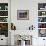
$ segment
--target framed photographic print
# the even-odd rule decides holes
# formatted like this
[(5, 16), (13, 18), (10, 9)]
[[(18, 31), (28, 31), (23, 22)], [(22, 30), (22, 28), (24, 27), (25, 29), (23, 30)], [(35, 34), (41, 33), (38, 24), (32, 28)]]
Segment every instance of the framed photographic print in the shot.
[(17, 20), (29, 20), (29, 10), (17, 10)]

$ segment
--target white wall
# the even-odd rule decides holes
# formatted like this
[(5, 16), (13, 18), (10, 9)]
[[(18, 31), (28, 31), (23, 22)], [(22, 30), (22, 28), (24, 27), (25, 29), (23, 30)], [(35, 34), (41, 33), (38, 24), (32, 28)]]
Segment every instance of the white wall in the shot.
[[(34, 32), (37, 32), (35, 34), (33, 33), (34, 38), (33, 38), (33, 46), (40, 46), (39, 44), (43, 44), (43, 38), (39, 38), (37, 37), (35, 38), (35, 36), (38, 36), (38, 30), (37, 30), (37, 27), (38, 27), (38, 20), (37, 20), (38, 18), (37, 17), (38, 17), (38, 3), (46, 3), (46, 0), (11, 0), (11, 22), (14, 23), (15, 26), (16, 26), (16, 29), (18, 29), (16, 31), (18, 30), (19, 33), (19, 30), (27, 30), (29, 26), (33, 24), (35, 26), (35, 31)], [(24, 10), (25, 9), (25, 10), (29, 10), (29, 20), (17, 20), (17, 10)], [(36, 40), (36, 39), (38, 39)], [(38, 44), (38, 43), (40, 43)], [(41, 40), (42, 39), (42, 40)], [(43, 46), (43, 45), (42, 46)]]
[[(37, 21), (38, 9), (38, 3), (41, 3), (39, 2), (44, 3), (46, 2), (46, 0), (38, 0), (40, 1), (36, 0), (11, 0), (11, 22), (15, 24), (13, 25), (15, 25), (17, 30), (28, 30), (29, 26), (34, 25), (36, 30), (38, 26), (37, 27), (38, 19)], [(17, 20), (17, 10), (25, 10), (23, 9), (28, 10), (29, 10), (29, 20)]]
[[(37, 4), (37, 0), (36, 1), (30, 0), (11, 0), (11, 22), (12, 22), (16, 25), (16, 29), (18, 30), (15, 31), (20, 32), (19, 30), (25, 30), (23, 32), (25, 31), (25, 35), (26, 33), (25, 29), (26, 31), (30, 25), (31, 27), (32, 23), (35, 27), (35, 32), (37, 33), (33, 33), (33, 35), (37, 36), (38, 32), (37, 34), (38, 30), (37, 32), (37, 9), (38, 9)], [(29, 10), (29, 20), (17, 20), (17, 10), (25, 10), (23, 9), (28, 10)], [(35, 43), (35, 42), (32, 44), (38, 44), (36, 43), (38, 42)], [(32, 40), (34, 41), (34, 39)], [(22, 32), (23, 31), (21, 31), (21, 32)]]
[[(36, 4), (37, 2), (36, 3), (31, 0), (11, 0), (11, 17), (12, 15), (11, 19), (12, 21), (10, 22), (12, 22), (16, 25), (16, 29), (19, 30), (26, 30), (30, 27), (29, 26), (33, 25), (31, 24), (35, 25), (36, 28), (35, 22), (36, 24), (37, 22), (37, 12), (36, 14), (37, 10), (36, 12), (37, 8), (36, 6), (38, 5)], [(17, 20), (17, 10), (29, 10), (29, 20)], [(33, 4), (34, 4), (34, 5), (33, 6)]]

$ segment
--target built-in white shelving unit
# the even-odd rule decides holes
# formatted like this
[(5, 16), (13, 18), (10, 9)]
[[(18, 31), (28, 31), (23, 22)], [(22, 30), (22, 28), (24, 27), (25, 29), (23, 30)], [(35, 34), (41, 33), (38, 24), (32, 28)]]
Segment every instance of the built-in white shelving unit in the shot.
[[(39, 36), (42, 37), (46, 37), (46, 3), (38, 3), (38, 26)], [(44, 33), (43, 34), (43, 32), (44, 32)]]
[(9, 24), (8, 19), (9, 19), (8, 16), (8, 3), (0, 3), (0, 28), (1, 32), (0, 30), (0, 35), (5, 35), (5, 37), (8, 37), (8, 22)]
[(0, 0), (0, 45), (3, 46), (1, 45), (6, 45), (7, 46), (8, 44), (8, 31), (9, 19), (9, 15), (8, 17), (9, 13), (8, 10), (9, 12), (8, 6), (8, 2), (5, 0)]

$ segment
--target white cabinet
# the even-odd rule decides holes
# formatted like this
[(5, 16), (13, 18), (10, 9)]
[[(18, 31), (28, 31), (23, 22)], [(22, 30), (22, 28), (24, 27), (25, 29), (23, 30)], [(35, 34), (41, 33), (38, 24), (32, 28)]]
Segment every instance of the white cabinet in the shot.
[(46, 46), (46, 3), (42, 2), (43, 3), (38, 3), (38, 46)]
[(10, 28), (10, 14), (11, 16), (10, 9), (10, 0), (0, 0), (0, 45), (8, 45), (9, 41), (8, 40), (9, 35), (8, 37), (8, 32)]
[(5, 3), (4, 0), (1, 1), (1, 0), (0, 1), (0, 45), (8, 45), (8, 2), (6, 1)]
[(42, 37), (38, 38), (38, 46), (46, 46), (46, 38)]
[(0, 35), (0, 45), (8, 45), (8, 37), (5, 37), (5, 35)]

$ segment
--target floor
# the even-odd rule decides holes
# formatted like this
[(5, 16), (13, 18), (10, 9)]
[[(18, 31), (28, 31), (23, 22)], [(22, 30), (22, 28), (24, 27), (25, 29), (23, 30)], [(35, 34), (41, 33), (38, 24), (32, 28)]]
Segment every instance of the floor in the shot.
[(7, 45), (0, 45), (1, 46), (9, 46)]

